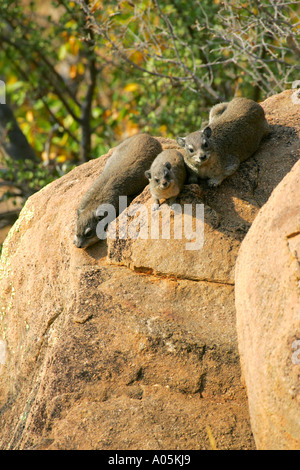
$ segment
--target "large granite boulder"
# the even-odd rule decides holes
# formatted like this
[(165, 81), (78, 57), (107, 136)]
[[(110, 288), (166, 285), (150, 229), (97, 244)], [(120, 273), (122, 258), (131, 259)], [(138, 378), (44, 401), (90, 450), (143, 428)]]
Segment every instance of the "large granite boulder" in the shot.
[(279, 450), (300, 449), (300, 280), (300, 160), (293, 168), (273, 192), (268, 201), (260, 211), (241, 246), (236, 267), (236, 293), (237, 327), (242, 365), (248, 393), (251, 421), (257, 448)]
[[(266, 202), (272, 191), (297, 161), (299, 123), (292, 113), (291, 92), (286, 92), (263, 102), (272, 128), (270, 134), (254, 157), (243, 163), (237, 173), (215, 190), (188, 185), (177, 201), (181, 204), (204, 204), (204, 246), (197, 250), (185, 250), (187, 239), (170, 240), (108, 239), (82, 251), (72, 244), (78, 202), (102, 170), (109, 154), (80, 166), (67, 175), (49, 185), (29, 199), (4, 243), (0, 267), (0, 448), (7, 449), (208, 449), (216, 446), (220, 449), (255, 449), (250, 425), (246, 392), (240, 378), (240, 363), (237, 339), (234, 294), (234, 272), (236, 259), (241, 242), (262, 205)], [(142, 202), (148, 211), (151, 201), (147, 188), (133, 203)], [(159, 139), (164, 147), (177, 146), (176, 141)]]

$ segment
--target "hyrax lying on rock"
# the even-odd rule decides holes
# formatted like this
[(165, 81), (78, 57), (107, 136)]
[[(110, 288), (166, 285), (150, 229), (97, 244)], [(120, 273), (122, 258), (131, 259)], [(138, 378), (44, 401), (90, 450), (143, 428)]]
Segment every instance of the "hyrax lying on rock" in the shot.
[(218, 104), (211, 109), (209, 117), (209, 125), (202, 131), (197, 131), (190, 134), (184, 138), (178, 137), (177, 140), (178, 144), (184, 148), (184, 160), (190, 171), (189, 183), (196, 183), (199, 176), (202, 179), (208, 179), (208, 185), (211, 187), (217, 187), (227, 177), (233, 174), (238, 168), (241, 162), (250, 157), (258, 148), (262, 138), (268, 133), (268, 124), (266, 120), (263, 108), (257, 103), (252, 100), (244, 98), (234, 98), (231, 102)]
[(158, 140), (146, 134), (140, 134), (129, 138), (116, 147), (114, 151), (108, 160), (101, 174), (83, 197), (77, 210), (77, 214), (76, 233), (74, 239), (74, 244), (79, 248), (85, 248), (99, 241), (96, 232), (96, 228), (100, 219), (97, 215), (97, 209), (100, 205), (109, 204), (113, 205), (116, 210), (116, 214), (119, 215), (119, 196), (134, 196), (139, 194), (145, 187), (148, 183), (145, 173), (157, 155), (162, 151), (162, 147)]
[(185, 182), (186, 176), (186, 171), (183, 157), (181, 153), (174, 149), (167, 149), (160, 153), (153, 162), (150, 169), (145, 172), (145, 176), (149, 179), (151, 195), (154, 200), (153, 210), (157, 210), (159, 207), (160, 198), (166, 200), (170, 206), (175, 202), (176, 198), (181, 191)]

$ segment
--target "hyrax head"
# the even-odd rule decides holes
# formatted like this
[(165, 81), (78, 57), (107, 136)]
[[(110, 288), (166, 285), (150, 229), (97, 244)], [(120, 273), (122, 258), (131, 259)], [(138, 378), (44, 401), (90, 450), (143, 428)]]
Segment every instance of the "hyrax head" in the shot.
[(164, 190), (168, 189), (172, 183), (173, 182), (172, 167), (171, 163), (169, 162), (165, 162), (164, 164), (160, 166), (146, 171), (145, 174), (149, 181), (151, 186), (151, 189)]
[(210, 127), (208, 126), (202, 131), (197, 131), (187, 135), (185, 138), (181, 137), (177, 137), (177, 143), (185, 149), (185, 159), (189, 162), (193, 163), (197, 166), (200, 166), (207, 162), (211, 156), (210, 153), (212, 151), (213, 143), (211, 136), (212, 132)]
[(78, 248), (86, 248), (90, 246), (99, 241), (99, 239), (97, 236), (96, 230), (99, 219), (96, 214), (96, 211), (83, 210), (77, 209), (77, 216), (76, 231), (75, 236), (73, 242)]

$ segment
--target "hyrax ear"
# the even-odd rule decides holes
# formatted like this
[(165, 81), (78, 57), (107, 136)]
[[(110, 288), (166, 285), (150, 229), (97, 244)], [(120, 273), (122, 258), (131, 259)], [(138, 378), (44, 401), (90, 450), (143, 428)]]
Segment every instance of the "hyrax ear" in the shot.
[(185, 138), (181, 137), (177, 137), (176, 142), (177, 140), (177, 142), (181, 147), (185, 147)]
[(151, 178), (151, 172), (152, 171), (149, 170), (145, 171), (145, 175), (148, 180), (152, 179)]
[(203, 131), (204, 136), (208, 138), (210, 138), (212, 133), (212, 131), (210, 127), (208, 125)]
[(102, 220), (104, 215), (103, 214), (101, 211), (101, 206), (100, 206), (95, 210), (93, 211), (93, 215), (98, 222), (100, 222)]

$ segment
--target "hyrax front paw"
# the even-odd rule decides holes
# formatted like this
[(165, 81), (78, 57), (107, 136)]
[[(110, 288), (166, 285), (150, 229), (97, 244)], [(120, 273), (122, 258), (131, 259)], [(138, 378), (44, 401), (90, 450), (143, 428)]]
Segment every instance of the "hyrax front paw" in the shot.
[(222, 179), (220, 178), (212, 178), (208, 180), (208, 184), (209, 188), (215, 188), (220, 185), (223, 180), (223, 177)]
[(152, 211), (157, 211), (158, 210), (160, 206), (159, 203), (154, 203), (152, 206)]

